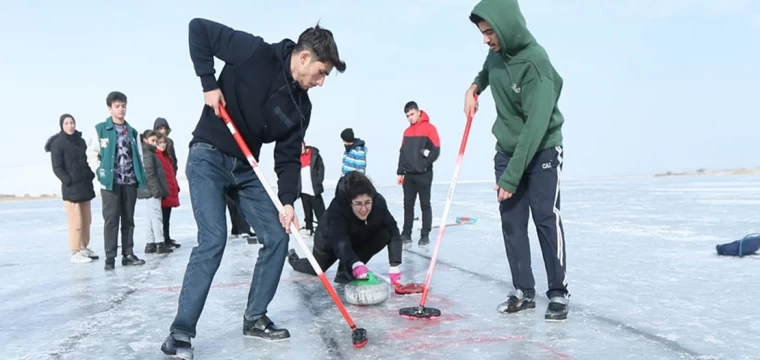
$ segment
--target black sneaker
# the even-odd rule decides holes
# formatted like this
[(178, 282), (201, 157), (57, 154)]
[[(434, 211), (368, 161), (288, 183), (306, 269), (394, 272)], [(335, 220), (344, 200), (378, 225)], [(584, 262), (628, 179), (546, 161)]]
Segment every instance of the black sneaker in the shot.
[(165, 241), (165, 245), (170, 248), (172, 249), (176, 249), (181, 247), (182, 246), (173, 239), (168, 239), (170, 240)]
[(173, 251), (173, 249), (172, 249), (165, 244), (166, 243), (161, 242), (156, 245), (156, 253), (159, 254), (165, 254), (172, 253)]
[(550, 321), (559, 321), (567, 319), (569, 301), (570, 300), (566, 297), (559, 296), (551, 298), (545, 314), (545, 320)]
[(422, 246), (427, 245), (430, 243), (429, 236), (427, 235), (421, 235), (421, 236), (418, 242), (418, 245)]
[(157, 249), (157, 247), (156, 243), (147, 243), (145, 247), (144, 253), (148, 254), (151, 253), (156, 253)]
[(402, 234), (401, 237), (402, 244), (408, 244), (412, 243), (411, 235), (407, 234)]
[(288, 262), (292, 268), (293, 266), (294, 268), (295, 261), (299, 260), (299, 258), (295, 250), (296, 249), (291, 249), (288, 251), (287, 258)]
[(272, 321), (265, 315), (264, 316), (254, 321), (244, 320), (243, 332), (244, 336), (260, 338), (261, 339), (271, 341), (280, 341), (289, 339), (290, 335), (287, 329), (276, 327)]
[(192, 360), (193, 358), (193, 350), (189, 336), (181, 334), (170, 334), (160, 348), (163, 354), (177, 359)]
[(531, 309), (535, 308), (536, 304), (534, 298), (525, 295), (522, 290), (518, 289), (511, 292), (507, 300), (498, 305), (497, 311), (501, 313), (514, 313), (522, 310)]
[(125, 266), (135, 266), (144, 265), (145, 261), (139, 258), (132, 254), (132, 255), (123, 256), (122, 259), (122, 265)]
[(104, 269), (104, 270), (109, 271), (114, 270), (115, 268), (115, 259), (113, 258), (106, 258)]

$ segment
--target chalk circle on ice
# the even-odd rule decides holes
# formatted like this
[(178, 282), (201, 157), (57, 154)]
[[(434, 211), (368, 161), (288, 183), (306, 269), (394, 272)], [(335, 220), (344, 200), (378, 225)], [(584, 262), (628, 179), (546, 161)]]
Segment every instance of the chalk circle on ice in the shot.
[(366, 306), (367, 305), (377, 305), (387, 300), (390, 295), (390, 287), (388, 283), (378, 278), (370, 272), (367, 279), (362, 280), (356, 279), (345, 285), (344, 292), (346, 300), (349, 304)]

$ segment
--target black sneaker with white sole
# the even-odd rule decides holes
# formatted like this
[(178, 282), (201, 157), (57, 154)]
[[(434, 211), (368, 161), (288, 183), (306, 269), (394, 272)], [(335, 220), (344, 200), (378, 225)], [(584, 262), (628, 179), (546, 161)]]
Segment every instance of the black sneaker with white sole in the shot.
[(559, 296), (557, 297), (553, 297), (551, 298), (545, 314), (545, 320), (550, 321), (559, 321), (566, 320), (569, 310), (569, 300), (567, 297)]
[(193, 358), (193, 350), (189, 336), (182, 334), (170, 334), (162, 345), (161, 348), (162, 353), (175, 359), (192, 360)]
[(512, 291), (509, 295), (507, 300), (498, 305), (497, 311), (501, 313), (514, 313), (519, 311), (528, 309), (532, 309), (536, 307), (535, 301), (533, 297), (525, 295), (522, 290), (517, 289)]
[(290, 335), (288, 330), (283, 328), (278, 328), (265, 314), (264, 316), (254, 321), (246, 320), (244, 318), (243, 332), (244, 336), (253, 337), (269, 341), (280, 341), (289, 339)]

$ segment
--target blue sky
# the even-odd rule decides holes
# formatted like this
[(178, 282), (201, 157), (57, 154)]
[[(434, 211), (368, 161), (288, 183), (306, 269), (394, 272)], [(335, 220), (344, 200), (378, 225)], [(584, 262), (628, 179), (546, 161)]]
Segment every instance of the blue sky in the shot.
[[(295, 39), (302, 30), (318, 21), (335, 33), (341, 55), (347, 62), (347, 72), (329, 77), (324, 87), (310, 90), (314, 109), (306, 141), (320, 148), (326, 164), (328, 180), (339, 177), (342, 148), (339, 132), (349, 126), (368, 143), (369, 175), (380, 184), (393, 183), (401, 135), (407, 124), (402, 109), (405, 101), (416, 100), (438, 128), (442, 141), (442, 155), (437, 163), (435, 181), (449, 182), (464, 126), (463, 95), (488, 51), (475, 27), (466, 19), (476, 1), (414, 0), (371, 2), (329, 0), (316, 3), (301, 1), (134, 1), (127, 2), (75, 1), (4, 2), (0, 7), (0, 31), (4, 36), (0, 53), (4, 139), (0, 144), (0, 193), (60, 193), (43, 146), (48, 137), (58, 131), (58, 116), (66, 111), (76, 117), (79, 129), (88, 135), (94, 124), (108, 117), (105, 101), (108, 91), (118, 90), (128, 94), (128, 122), (144, 131), (159, 116), (169, 119), (183, 173), (189, 141), (203, 104), (200, 82), (194, 74), (187, 50), (187, 22), (194, 17), (208, 18), (263, 37), (272, 43), (286, 37)], [(536, 0), (520, 2), (530, 30), (548, 51), (565, 84), (560, 106), (567, 120), (564, 129), (567, 179), (645, 175), (663, 171), (760, 166), (754, 156), (760, 127), (753, 102), (758, 100), (757, 40), (760, 36), (760, 3), (747, 0), (681, 0), (579, 1)], [(460, 180), (492, 180), (494, 138), (489, 132), (495, 116), (490, 92), (485, 93), (473, 126)], [(263, 150), (261, 164), (273, 183), (271, 144)]]

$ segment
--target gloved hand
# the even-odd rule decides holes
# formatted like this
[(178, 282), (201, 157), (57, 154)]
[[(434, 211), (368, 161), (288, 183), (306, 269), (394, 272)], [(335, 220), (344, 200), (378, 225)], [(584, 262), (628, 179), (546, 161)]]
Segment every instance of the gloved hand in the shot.
[(353, 276), (357, 279), (367, 279), (369, 270), (365, 265), (365, 264), (361, 262), (357, 262), (352, 265), (352, 272)]
[(398, 266), (391, 266), (389, 270), (389, 275), (391, 283), (394, 287), (397, 287), (401, 285), (401, 275), (400, 270)]

